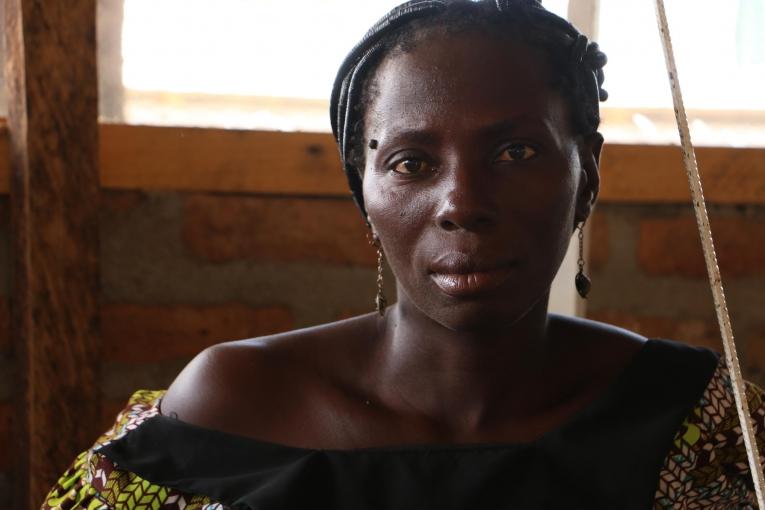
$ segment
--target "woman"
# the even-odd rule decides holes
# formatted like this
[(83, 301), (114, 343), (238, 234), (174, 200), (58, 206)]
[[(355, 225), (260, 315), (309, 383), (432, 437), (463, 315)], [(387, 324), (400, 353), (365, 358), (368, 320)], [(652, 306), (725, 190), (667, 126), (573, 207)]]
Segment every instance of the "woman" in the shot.
[[(78, 459), (49, 497), (43, 508), (330, 508), (334, 509), (507, 508), (745, 508), (753, 502), (726, 369), (712, 352), (645, 338), (608, 325), (547, 314), (548, 291), (575, 229), (587, 220), (598, 194), (601, 135), (597, 133), (605, 56), (571, 26), (532, 1), (411, 1), (396, 9), (373, 28), (340, 68), (332, 100), (332, 122), (353, 195), (369, 226), (374, 244), (384, 252), (397, 279), (399, 301), (386, 309), (378, 295), (379, 313), (271, 337), (223, 344), (204, 351), (179, 376), (167, 392), (139, 392), (111, 431)], [(750, 388), (760, 431), (764, 420), (760, 393)], [(577, 287), (585, 295), (589, 282), (580, 274)]]

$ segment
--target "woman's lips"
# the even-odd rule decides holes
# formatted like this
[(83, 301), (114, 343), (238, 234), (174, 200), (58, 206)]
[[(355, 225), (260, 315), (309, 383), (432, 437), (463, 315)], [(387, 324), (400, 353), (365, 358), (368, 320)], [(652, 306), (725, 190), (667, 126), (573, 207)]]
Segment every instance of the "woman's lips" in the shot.
[(505, 267), (487, 271), (480, 271), (460, 273), (448, 273), (434, 272), (430, 274), (431, 278), (440, 289), (446, 294), (455, 297), (465, 297), (482, 294), (495, 289), (500, 286), (506, 281), (510, 274), (510, 267)]

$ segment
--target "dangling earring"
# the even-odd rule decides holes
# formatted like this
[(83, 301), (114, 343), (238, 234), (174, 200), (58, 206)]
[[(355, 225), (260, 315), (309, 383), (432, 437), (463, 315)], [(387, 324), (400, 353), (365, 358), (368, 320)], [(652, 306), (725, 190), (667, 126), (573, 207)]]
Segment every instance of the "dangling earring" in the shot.
[(380, 316), (384, 315), (385, 308), (387, 307), (387, 301), (384, 294), (383, 286), (384, 282), (383, 271), (383, 259), (384, 257), (379, 238), (375, 233), (371, 232), (368, 235), (369, 243), (377, 249), (377, 291), (375, 301), (376, 309)]
[(589, 277), (584, 274), (584, 234), (583, 230), (585, 222), (581, 222), (578, 226), (579, 255), (578, 260), (578, 272), (575, 278), (575, 286), (577, 291), (582, 298), (586, 299), (591, 287), (591, 281)]

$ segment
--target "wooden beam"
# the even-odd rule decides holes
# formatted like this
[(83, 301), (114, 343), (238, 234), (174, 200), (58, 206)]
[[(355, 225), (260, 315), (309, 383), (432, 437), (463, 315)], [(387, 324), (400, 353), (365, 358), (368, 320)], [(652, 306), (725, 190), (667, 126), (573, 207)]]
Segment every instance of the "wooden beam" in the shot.
[[(662, 146), (606, 145), (601, 164), (602, 174), (602, 186), (599, 200), (603, 202), (640, 203), (690, 203), (691, 199), (687, 179), (683, 167), (680, 147)], [(765, 204), (765, 149), (745, 149), (700, 147), (696, 149), (704, 189), (708, 203), (725, 204)]]
[(17, 458), (21, 471), (16, 473), (15, 506), (20, 509), (38, 508), (49, 488), (78, 452), (88, 446), (96, 438), (99, 413), (97, 314), (98, 292), (98, 93), (96, 63), (96, 0), (5, 0), (6, 73), (9, 109), (8, 119), (14, 268), (13, 311), (18, 370), (22, 381), (18, 401), (19, 447)]
[[(104, 125), (102, 129), (101, 178), (104, 187), (134, 189), (168, 189), (188, 191), (244, 192), (307, 195), (348, 195), (348, 190), (334, 141), (330, 134), (270, 132)], [(685, 203), (691, 201), (679, 147), (664, 146), (606, 145), (602, 163), (603, 183), (600, 199), (605, 202)], [(765, 204), (765, 149), (701, 148), (697, 151), (709, 203), (735, 204), (740, 203)]]
[[(101, 128), (101, 183), (105, 188), (118, 189), (238, 192), (293, 195), (346, 196), (348, 192), (332, 136), (327, 134), (296, 133), (115, 125), (103, 124)], [(690, 199), (679, 148), (670, 146), (606, 144), (603, 157), (601, 201), (617, 203), (687, 203)], [(765, 204), (765, 149), (698, 147), (697, 152), (708, 202), (721, 204)], [(7, 140), (0, 119), (0, 193), (8, 193)]]
[(188, 191), (220, 191), (312, 195), (348, 195), (334, 139), (328, 134), (222, 130), (217, 129), (145, 127), (106, 125), (102, 127), (101, 180), (103, 187), (137, 189), (170, 189)]
[[(243, 192), (306, 195), (348, 195), (348, 190), (334, 141), (330, 134), (270, 132), (104, 125), (102, 129), (101, 180), (104, 187), (134, 189), (169, 189), (189, 191)], [(607, 202), (685, 203), (690, 200), (679, 147), (665, 146), (606, 145), (602, 163), (603, 183), (600, 199)], [(697, 149), (709, 203), (742, 203), (765, 204), (765, 149), (702, 148)]]
[(590, 39), (594, 40), (598, 38), (600, 13), (600, 0), (569, 0), (567, 16), (568, 20)]

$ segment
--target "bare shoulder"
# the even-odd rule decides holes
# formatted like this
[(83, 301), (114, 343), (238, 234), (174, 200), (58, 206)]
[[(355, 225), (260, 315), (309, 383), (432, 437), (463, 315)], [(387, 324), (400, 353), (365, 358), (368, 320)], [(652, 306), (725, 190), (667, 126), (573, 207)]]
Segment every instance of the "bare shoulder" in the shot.
[(576, 337), (586, 338), (595, 344), (606, 342), (613, 342), (627, 345), (632, 347), (641, 345), (647, 340), (644, 336), (629, 330), (614, 325), (583, 318), (551, 314), (550, 319), (551, 326), (557, 329), (564, 329)]
[(269, 372), (274, 372), (273, 363), (269, 362), (269, 353), (267, 347), (246, 341), (220, 343), (206, 349), (195, 357), (181, 372), (170, 386), (161, 403), (161, 414), (172, 416), (189, 423), (213, 428), (222, 415), (232, 415), (241, 396), (238, 387), (248, 375), (255, 382), (269, 378)]
[(376, 322), (371, 316), (362, 316), (347, 320), (270, 336), (218, 344), (203, 351), (188, 364), (171, 385), (161, 403), (161, 413), (195, 425), (237, 434), (259, 437), (272, 437), (273, 427), (302, 422), (306, 412), (331, 393), (333, 388), (355, 378), (354, 370), (358, 370), (366, 355), (365, 350), (375, 332)]
[(582, 368), (590, 371), (594, 374), (601, 374), (607, 379), (620, 372), (631, 362), (643, 346), (647, 340), (643, 335), (612, 325), (587, 319), (550, 314), (550, 327), (554, 335), (562, 340), (560, 343), (565, 345), (562, 356), (577, 360)]

